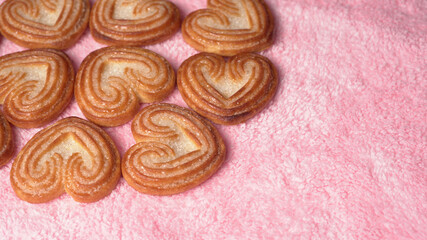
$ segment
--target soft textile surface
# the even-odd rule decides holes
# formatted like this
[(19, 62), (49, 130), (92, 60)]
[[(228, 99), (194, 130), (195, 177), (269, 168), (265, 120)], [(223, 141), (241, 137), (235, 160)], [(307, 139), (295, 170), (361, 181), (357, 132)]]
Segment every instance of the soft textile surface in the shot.
[[(0, 238), (93, 239), (310, 239), (427, 239), (427, 136), (427, 85), (426, 59), (427, 35), (427, 4), (425, 0), (337, 0), (326, 1), (294, 0), (266, 0), (277, 20), (276, 40), (274, 46), (260, 54), (270, 58), (279, 69), (280, 85), (274, 100), (258, 115), (246, 123), (235, 126), (218, 126), (227, 144), (228, 154), (224, 165), (212, 178), (197, 188), (175, 196), (158, 197), (141, 194), (132, 189), (122, 178), (110, 196), (98, 202), (90, 204), (75, 203), (67, 194), (46, 204), (34, 205), (18, 200), (9, 183), (10, 163), (0, 169)], [(197, 52), (183, 42), (181, 32), (163, 43), (147, 47), (161, 54), (171, 62), (175, 69), (187, 58)], [(95, 43), (87, 30), (77, 45), (66, 51), (73, 61), (76, 68), (88, 53), (103, 46)], [(106, 129), (116, 142), (122, 154), (134, 143), (129, 124), (119, 127)], [(205, 0), (172, 0), (181, 10), (183, 16), (207, 5)], [(26, 130), (14, 128), (18, 151), (39, 129)], [(18, 46), (3, 38), (0, 41), (0, 55), (21, 50)], [(83, 116), (74, 100), (61, 116)], [(176, 90), (166, 101), (186, 106)]]

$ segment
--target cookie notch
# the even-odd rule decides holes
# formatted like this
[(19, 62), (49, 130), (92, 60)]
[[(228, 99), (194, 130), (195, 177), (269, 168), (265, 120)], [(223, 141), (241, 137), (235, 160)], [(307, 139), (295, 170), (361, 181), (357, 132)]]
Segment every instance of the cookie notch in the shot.
[(245, 52), (257, 52), (269, 48), (273, 43), (274, 19), (269, 9), (264, 0), (207, 0), (207, 9), (202, 9), (192, 12), (184, 20), (182, 26), (182, 32), (184, 40), (197, 51), (214, 53), (225, 56), (231, 56)]
[(258, 54), (252, 53), (248, 53), (240, 54), (230, 58), (227, 62), (219, 55), (208, 53), (201, 53), (195, 55), (184, 61), (178, 70), (177, 77), (177, 82), (178, 88), (184, 100), (188, 106), (203, 116), (218, 124), (230, 125), (242, 123), (251, 118), (261, 111), (273, 97), (276, 91), (278, 83), (278, 78), (276, 69), (269, 59)]
[(13, 135), (12, 130), (9, 124), (0, 111), (0, 167), (1, 167), (7, 164), (11, 159), (14, 153), (14, 148)]
[(135, 118), (132, 123), (132, 132), (137, 143), (126, 152), (122, 161), (122, 173), (125, 179), (133, 188), (142, 193), (154, 195), (170, 195), (180, 193), (199, 185), (206, 180), (218, 170), (225, 158), (225, 146), (221, 136), (214, 126), (192, 111), (172, 104), (159, 103), (151, 105), (143, 109)]
[(3, 104), (4, 115), (9, 122), (18, 127), (25, 128), (29, 128), (40, 127), (50, 122), (60, 115), (72, 98), (74, 81), (74, 70), (70, 60), (65, 54), (60, 51), (51, 49), (38, 49), (36, 50), (28, 50), (10, 54), (0, 57), (0, 104)]
[(150, 103), (163, 100), (167, 96), (173, 91), (175, 84), (175, 72), (169, 63), (161, 56), (149, 50), (133, 47), (107, 47), (93, 52), (86, 57), (81, 65), (77, 75), (75, 87), (75, 95), (78, 105), (86, 117), (90, 120), (102, 126), (117, 126), (125, 123), (131, 120), (139, 110), (140, 103)]
[(43, 203), (54, 199), (66, 192), (77, 202), (95, 202), (110, 194), (115, 187), (120, 177), (120, 155), (112, 140), (104, 130), (94, 124), (80, 118), (70, 117), (61, 120), (37, 133), (23, 148), (13, 162), (10, 177), (12, 187), (18, 197), (23, 200), (32, 203)]
[(165, 40), (177, 32), (180, 26), (180, 14), (178, 9), (172, 2), (165, 0), (99, 0), (95, 2), (90, 19), (90, 28), (92, 36), (97, 42), (108, 45), (119, 45), (136, 46), (154, 44)]
[(86, 29), (89, 19), (90, 5), (88, 0), (63, 0), (59, 1), (47, 0), (27, 0), (23, 1), (7, 0), (0, 5), (0, 32), (8, 39), (21, 46), (28, 48), (43, 48), (66, 49), (72, 46), (80, 37)]

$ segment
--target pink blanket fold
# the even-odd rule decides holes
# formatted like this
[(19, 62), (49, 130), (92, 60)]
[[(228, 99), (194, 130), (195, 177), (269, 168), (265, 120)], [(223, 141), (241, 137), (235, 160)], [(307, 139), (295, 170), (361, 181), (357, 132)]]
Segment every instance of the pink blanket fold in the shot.
[[(276, 96), (266, 109), (248, 122), (235, 126), (217, 126), (226, 141), (228, 153), (225, 163), (218, 173), (202, 185), (184, 193), (172, 196), (158, 197), (138, 193), (122, 179), (112, 194), (98, 202), (90, 204), (77, 203), (66, 194), (46, 204), (33, 205), (19, 200), (11, 188), (9, 174), (12, 162), (0, 169), (0, 239), (191, 239), (427, 239), (427, 63), (427, 5), (425, 0), (359, 0), (355, 1), (265, 0), (275, 16), (277, 26), (274, 47), (260, 53), (272, 60), (279, 71), (280, 83)], [(167, 58), (176, 70), (183, 61), (197, 52), (184, 42), (180, 31), (172, 38), (162, 43), (146, 47)], [(67, 52), (77, 69), (86, 54), (104, 46), (95, 42), (87, 30), (80, 41)], [(119, 127), (106, 129), (116, 142), (122, 155), (134, 143), (129, 124)], [(171, 0), (180, 8), (183, 16), (206, 5), (206, 1)], [(14, 127), (18, 152), (39, 129), (24, 130)], [(1, 37), (0, 42), (0, 56), (24, 49)], [(83, 116), (74, 99), (61, 117)], [(166, 102), (187, 106), (176, 89)]]

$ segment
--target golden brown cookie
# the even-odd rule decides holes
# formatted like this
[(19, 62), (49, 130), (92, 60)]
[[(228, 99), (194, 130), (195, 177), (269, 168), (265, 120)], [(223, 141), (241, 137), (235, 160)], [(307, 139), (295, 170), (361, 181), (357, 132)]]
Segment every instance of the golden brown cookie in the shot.
[(19, 45), (28, 48), (44, 48), (65, 49), (71, 47), (79, 38), (86, 29), (89, 19), (90, 7), (89, 0), (6, 0), (0, 7), (0, 31), (5, 37)]
[(102, 126), (117, 126), (125, 123), (132, 119), (138, 111), (141, 102), (148, 103), (159, 101), (163, 99), (173, 91), (175, 84), (175, 74), (170, 64), (161, 56), (149, 50), (135, 47), (107, 47), (93, 52), (86, 57), (80, 67), (77, 76), (75, 86), (75, 95), (77, 102), (85, 116), (90, 120)]
[(11, 184), (16, 194), (20, 199), (32, 203), (43, 203), (54, 199), (66, 192), (77, 202), (95, 202), (110, 194), (115, 187), (120, 177), (120, 155), (114, 143), (104, 130), (89, 121), (74, 117), (70, 117), (61, 120), (37, 133), (22, 149), (13, 163), (10, 175)]
[(273, 42), (274, 19), (264, 0), (207, 0), (207, 9), (198, 10), (189, 14), (184, 20), (182, 26), (182, 33), (185, 41), (191, 46), (197, 50), (204, 52), (209, 52), (219, 54), (225, 56), (231, 56), (239, 53), (259, 51), (269, 48)]
[(185, 102), (195, 111), (216, 123), (229, 125), (241, 123), (251, 118), (265, 107), (275, 94), (278, 82), (277, 72), (274, 66), (269, 59), (258, 54), (252, 53), (248, 53), (240, 54), (230, 58), (227, 63), (220, 55), (208, 53), (201, 53), (191, 57), (182, 63), (177, 74), (177, 82), (178, 88)]
[(13, 141), (12, 130), (9, 124), (5, 118), (4, 118), (2, 113), (0, 111), (0, 167), (5, 165), (9, 162), (13, 155), (14, 151), (14, 145)]
[(161, 103), (151, 105), (143, 109), (135, 118), (132, 123), (132, 132), (137, 143), (126, 152), (122, 162), (122, 173), (126, 181), (135, 189), (140, 192), (155, 195), (169, 195), (182, 192), (201, 184), (217, 171), (225, 157), (225, 146), (219, 133), (213, 125), (192, 111), (175, 105)]
[(73, 95), (74, 73), (73, 67), (68, 57), (63, 53), (57, 50), (47, 49), (35, 49), (14, 53), (0, 57), (0, 104), (3, 104), (3, 108), (4, 114), (8, 121), (14, 125), (23, 128), (28, 128), (39, 127), (54, 120), (64, 109), (68, 104)]
[(108, 45), (145, 45), (157, 43), (170, 37), (180, 28), (180, 14), (178, 9), (172, 2), (165, 0), (99, 0), (95, 2), (90, 19), (90, 27), (93, 38), (100, 43)]

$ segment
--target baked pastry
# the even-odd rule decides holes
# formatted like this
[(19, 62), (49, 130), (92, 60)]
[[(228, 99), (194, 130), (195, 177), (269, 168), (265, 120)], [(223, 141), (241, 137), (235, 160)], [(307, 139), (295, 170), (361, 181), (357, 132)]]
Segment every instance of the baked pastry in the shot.
[(14, 145), (13, 141), (12, 130), (9, 124), (0, 111), (0, 167), (6, 165), (12, 157), (14, 152)]
[(106, 132), (96, 125), (88, 121), (75, 117), (69, 117), (61, 120), (35, 134), (22, 149), (12, 164), (10, 179), (12, 187), (18, 197), (23, 200), (32, 203), (43, 203), (54, 199), (66, 192), (77, 202), (95, 202), (110, 194), (115, 187), (120, 177), (120, 155), (115, 145)]
[(133, 188), (142, 193), (157, 195), (169, 195), (182, 192), (201, 184), (217, 171), (225, 157), (225, 146), (221, 136), (213, 125), (192, 111), (175, 105), (161, 103), (151, 105), (142, 109), (134, 119), (131, 127), (133, 135), (137, 143), (126, 152), (122, 161), (122, 173), (125, 179)]
[(117, 126), (125, 123), (131, 120), (139, 110), (140, 102), (149, 103), (162, 100), (173, 91), (175, 84), (175, 74), (170, 64), (161, 56), (149, 50), (135, 47), (107, 47), (93, 52), (86, 57), (80, 67), (77, 76), (75, 86), (75, 95), (77, 102), (85, 116), (90, 120), (102, 126)]
[(184, 20), (182, 26), (182, 32), (184, 40), (191, 46), (197, 50), (204, 52), (209, 52), (219, 54), (225, 56), (230, 56), (245, 52), (261, 51), (268, 48), (272, 45), (273, 41), (274, 19), (264, 0), (207, 0), (207, 9), (198, 10), (189, 14)]
[(90, 7), (89, 0), (18, 0), (6, 0), (0, 6), (0, 32), (8, 39), (21, 46), (28, 48), (44, 48), (65, 49), (71, 47), (79, 38), (86, 29), (89, 19)]
[(227, 63), (220, 55), (208, 53), (201, 53), (191, 57), (183, 62), (178, 71), (177, 76), (177, 82), (178, 88), (185, 102), (194, 110), (200, 114), (216, 123), (229, 125), (242, 123), (252, 117), (264, 108), (274, 95), (276, 91), (278, 80), (277, 72), (274, 66), (269, 59), (258, 54), (252, 53), (248, 53), (240, 54), (230, 58)]
[(0, 57), (0, 104), (3, 104), (3, 108), (4, 114), (8, 121), (14, 125), (23, 128), (30, 128), (43, 126), (58, 117), (71, 100), (73, 94), (74, 74), (74, 69), (68, 57), (63, 53), (57, 50), (49, 49), (39, 49), (35, 50), (28, 50), (10, 54)]
[(180, 14), (178, 9), (172, 2), (165, 0), (97, 0), (94, 4), (90, 19), (90, 28), (93, 38), (98, 42), (108, 45), (145, 45), (157, 43), (171, 37), (180, 28)]

